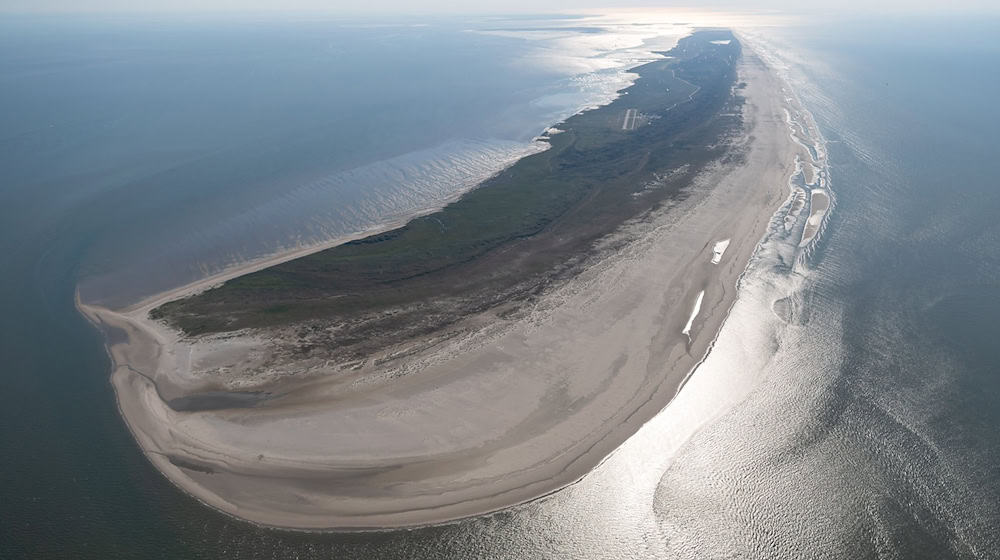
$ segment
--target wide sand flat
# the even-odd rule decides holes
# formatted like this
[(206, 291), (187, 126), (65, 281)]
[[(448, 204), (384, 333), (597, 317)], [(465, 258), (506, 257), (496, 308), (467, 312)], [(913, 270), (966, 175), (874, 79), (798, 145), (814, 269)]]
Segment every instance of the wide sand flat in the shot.
[[(545, 295), (530, 314), (505, 319), (494, 315), (468, 318), (467, 330), (441, 342), (352, 372), (268, 386), (278, 396), (257, 407), (178, 413), (164, 401), (205, 390), (204, 364), (228, 362), (227, 352), (246, 357), (268, 342), (245, 333), (228, 341), (190, 342), (145, 317), (164, 297), (123, 312), (79, 305), (107, 333), (114, 366), (112, 380), (123, 416), (149, 459), (175, 484), (213, 507), (253, 522), (281, 527), (355, 529), (425, 525), (492, 511), (546, 495), (581, 478), (666, 405), (707, 350), (733, 302), (737, 281), (778, 206), (787, 198), (797, 145), (789, 137), (780, 82), (747, 50), (739, 71), (745, 83), (747, 136), (736, 141), (748, 149), (743, 162), (717, 165), (702, 175), (688, 197), (640, 223), (630, 224), (624, 234), (632, 241), (561, 288)], [(705, 291), (688, 335), (683, 333), (701, 291)], [(717, 264), (712, 262), (717, 242), (731, 240)]]

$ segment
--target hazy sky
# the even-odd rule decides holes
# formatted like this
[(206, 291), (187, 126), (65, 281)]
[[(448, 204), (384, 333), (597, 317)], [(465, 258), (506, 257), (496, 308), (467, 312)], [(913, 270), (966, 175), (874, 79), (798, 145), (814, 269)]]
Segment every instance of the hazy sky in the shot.
[(206, 11), (322, 11), (346, 14), (377, 13), (509, 13), (570, 12), (599, 9), (689, 7), (701, 10), (712, 9), (749, 11), (770, 10), (800, 12), (809, 9), (802, 5), (810, 4), (820, 11), (855, 12), (967, 12), (1000, 11), (1000, 0), (951, 0), (943, 4), (937, 0), (843, 0), (831, 2), (804, 2), (800, 0), (765, 0), (754, 2), (731, 0), (694, 1), (690, 0), (418, 0), (117, 0), (0, 0), (0, 10), (11, 12), (28, 11)]

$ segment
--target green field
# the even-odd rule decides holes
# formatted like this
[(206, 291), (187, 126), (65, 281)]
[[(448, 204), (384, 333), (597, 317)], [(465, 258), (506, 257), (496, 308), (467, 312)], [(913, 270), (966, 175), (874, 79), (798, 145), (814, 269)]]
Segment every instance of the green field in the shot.
[[(442, 327), (468, 311), (481, 310), (512, 299), (529, 298), (554, 279), (569, 274), (598, 239), (673, 196), (680, 196), (694, 173), (710, 161), (726, 155), (723, 139), (740, 128), (739, 112), (733, 110), (742, 99), (733, 95), (740, 45), (728, 31), (705, 30), (684, 39), (663, 59), (632, 69), (641, 77), (611, 104), (575, 115), (556, 127), (565, 132), (551, 136), (549, 150), (525, 158), (440, 211), (411, 221), (405, 226), (239, 277), (204, 293), (160, 306), (152, 312), (190, 335), (287, 324), (319, 319), (343, 322), (337, 341), (345, 344), (380, 336), (417, 317), (420, 332)], [(728, 45), (711, 43), (720, 39), (732, 39)], [(630, 127), (623, 119), (631, 113)]]

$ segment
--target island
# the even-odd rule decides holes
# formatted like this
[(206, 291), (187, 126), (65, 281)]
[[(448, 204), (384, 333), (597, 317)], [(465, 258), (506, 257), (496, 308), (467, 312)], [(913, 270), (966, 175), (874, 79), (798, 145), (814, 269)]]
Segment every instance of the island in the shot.
[[(112, 381), (122, 415), (149, 460), (175, 485), (218, 510), (261, 525), (298, 529), (357, 530), (420, 526), (488, 513), (543, 497), (579, 480), (669, 403), (710, 347), (735, 298), (738, 279), (770, 225), (804, 222), (804, 191), (791, 183), (810, 156), (789, 124), (789, 95), (780, 79), (729, 30), (704, 29), (687, 36), (661, 58), (631, 70), (639, 77), (611, 103), (576, 114), (546, 131), (547, 150), (525, 157), (447, 206), (395, 228), (318, 251), (279, 255), (115, 311), (77, 301), (81, 310), (105, 333), (113, 368)], [(775, 218), (792, 207), (796, 214)]]

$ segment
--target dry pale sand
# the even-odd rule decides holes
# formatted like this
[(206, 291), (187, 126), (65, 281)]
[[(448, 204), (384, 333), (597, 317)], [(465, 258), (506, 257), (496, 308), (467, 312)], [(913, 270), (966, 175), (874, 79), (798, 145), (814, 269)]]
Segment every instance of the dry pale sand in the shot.
[[(351, 371), (268, 385), (278, 396), (257, 407), (195, 412), (173, 411), (164, 401), (208, 389), (254, 388), (254, 383), (239, 383), (240, 364), (255, 360), (267, 367), (265, 334), (241, 333), (226, 339), (186, 340), (147, 318), (148, 310), (164, 301), (220, 281), (217, 277), (119, 312), (79, 304), (85, 314), (106, 331), (114, 368), (112, 380), (124, 418), (147, 456), (173, 483), (213, 507), (259, 524), (283, 527), (353, 529), (426, 525), (489, 512), (543, 496), (582, 478), (671, 400), (689, 373), (706, 352), (733, 302), (738, 278), (776, 210), (789, 195), (789, 180), (800, 147), (790, 139), (781, 82), (747, 51), (739, 70), (745, 83), (747, 136), (736, 140), (749, 150), (743, 162), (717, 166), (702, 175), (690, 196), (646, 220), (628, 225), (629, 244), (544, 297), (527, 316), (470, 318), (481, 328)], [(701, 292), (703, 296), (688, 336), (682, 333)], [(717, 264), (712, 263), (716, 242), (731, 240)]]
[(810, 215), (805, 226), (800, 246), (805, 247), (813, 240), (820, 231), (826, 215), (831, 205), (831, 201), (830, 197), (825, 191), (817, 189), (810, 190)]

